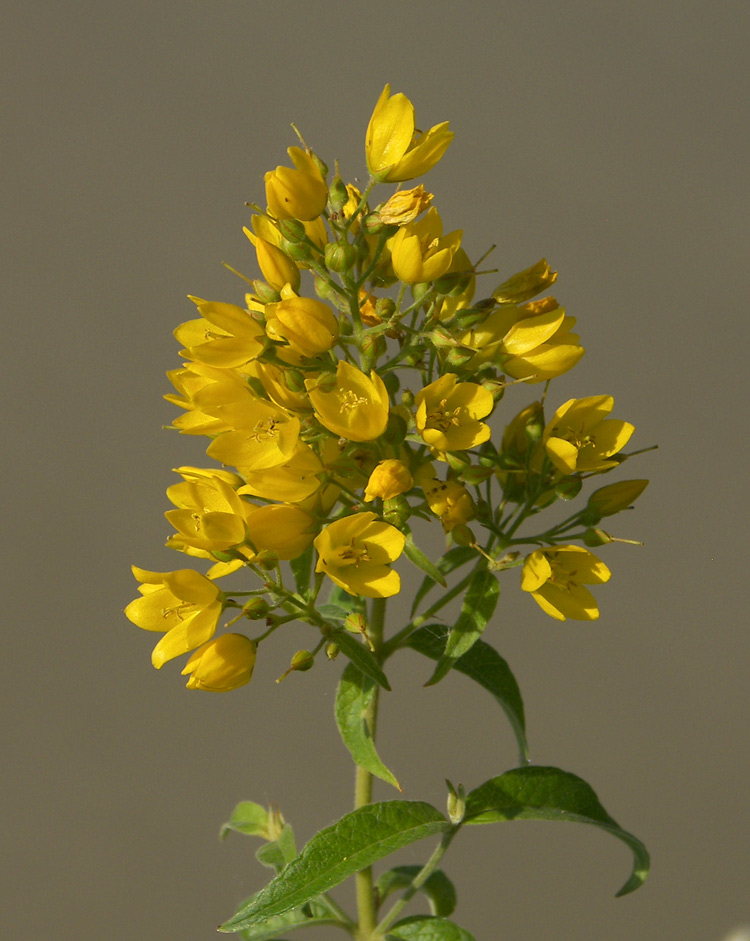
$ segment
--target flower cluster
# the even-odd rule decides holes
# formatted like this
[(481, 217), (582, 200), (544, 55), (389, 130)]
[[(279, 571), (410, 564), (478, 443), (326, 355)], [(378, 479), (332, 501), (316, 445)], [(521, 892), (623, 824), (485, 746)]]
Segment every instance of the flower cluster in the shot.
[[(241, 304), (191, 297), (197, 315), (175, 329), (183, 365), (167, 374), (176, 391), (166, 398), (182, 410), (172, 423), (180, 433), (207, 437), (213, 468), (178, 467), (181, 480), (168, 489), (169, 547), (210, 565), (205, 575), (186, 568), (163, 574), (134, 569), (142, 593), (124, 612), (139, 627), (164, 633), (153, 653), (154, 666), (195, 650), (185, 669), (189, 688), (229, 691), (251, 680), (258, 644), (290, 619), (309, 623), (319, 634), (316, 648), (293, 656), (291, 669), (308, 669), (321, 648), (332, 658), (342, 646), (346, 612), (363, 613), (363, 598), (384, 599), (401, 591), (396, 564), (402, 555), (437, 581), (452, 567), (433, 557), (453, 547), (493, 571), (521, 567), (521, 587), (553, 618), (593, 619), (600, 613), (587, 586), (608, 581), (611, 572), (588, 548), (613, 541), (598, 523), (632, 504), (647, 482), (626, 481), (599, 489), (583, 508), (554, 525), (534, 526), (537, 515), (557, 501), (574, 499), (588, 477), (609, 472), (621, 463), (634, 426), (611, 417), (613, 397), (599, 394), (554, 404), (551, 418), (545, 419), (550, 381), (570, 370), (584, 356), (573, 319), (549, 292), (557, 277), (544, 258), (476, 300), (478, 269), (461, 246), (462, 230), (445, 231), (440, 214), (422, 183), (406, 190), (399, 185), (425, 174), (444, 156), (453, 136), (445, 122), (418, 134), (410, 100), (384, 87), (364, 136), (369, 180), (362, 190), (330, 169), (304, 141), (288, 150), (293, 167), (280, 166), (265, 175), (266, 209), (257, 206), (246, 230), (262, 277), (245, 279), (251, 287)], [(226, 609), (240, 618), (266, 622), (257, 637), (215, 633)], [(434, 520), (446, 550), (412, 536), (414, 519)], [(239, 570), (250, 570), (257, 579), (246, 591), (219, 590), (217, 582)], [(529, 385), (543, 393), (521, 409), (511, 401)], [(382, 184), (400, 186), (380, 198), (374, 194)], [(327, 580), (332, 590), (322, 605), (318, 594)], [(291, 566), (295, 588), (284, 578)]]

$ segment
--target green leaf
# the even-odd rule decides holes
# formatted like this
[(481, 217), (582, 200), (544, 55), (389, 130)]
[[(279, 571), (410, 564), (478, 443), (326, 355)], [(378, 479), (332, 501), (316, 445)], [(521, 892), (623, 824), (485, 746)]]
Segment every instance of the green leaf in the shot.
[(345, 630), (335, 632), (330, 639), (336, 643), (345, 656), (362, 672), (374, 680), (385, 689), (390, 691), (391, 689), (386, 676), (377, 661), (368, 648), (363, 645), (359, 640)]
[(224, 840), (230, 831), (235, 831), (241, 834), (264, 837), (268, 830), (268, 813), (267, 809), (256, 803), (249, 801), (241, 801), (233, 810), (229, 821), (221, 826), (219, 838)]
[(596, 825), (626, 843), (634, 853), (634, 867), (631, 876), (616, 894), (622, 896), (637, 889), (646, 879), (649, 868), (649, 855), (643, 843), (631, 834), (625, 831), (607, 814), (590, 785), (577, 776), (553, 767), (529, 766), (509, 771), (486, 782), (467, 795), (465, 824), (482, 824), (517, 819), (555, 820), (580, 822)]
[(266, 919), (252, 927), (241, 932), (242, 941), (271, 941), (271, 939), (279, 939), (280, 933), (294, 930), (301, 927), (327, 926), (332, 925), (337, 926), (342, 924), (335, 919), (328, 917), (308, 917), (300, 908), (292, 911)]
[(284, 824), (278, 839), (268, 843), (258, 849), (255, 854), (258, 861), (262, 864), (278, 872), (297, 855), (296, 847), (292, 827), (288, 824)]
[[(428, 878), (419, 890), (427, 896), (432, 914), (443, 917), (449, 915), (454, 911), (456, 904), (456, 891), (451, 881), (442, 870), (435, 870)], [(392, 892), (407, 889), (423, 868), (418, 865), (402, 865), (385, 872), (377, 879), (376, 888), (380, 906)]]
[(444, 652), (438, 661), (434, 673), (425, 686), (435, 685), (448, 673), (457, 660), (469, 650), (478, 639), (494, 612), (499, 596), (499, 585), (496, 574), (482, 566), (475, 571), (467, 587), (460, 615), (448, 636)]
[[(437, 563), (437, 568), (443, 576), (448, 575), (457, 568), (477, 558), (476, 550), (469, 547), (457, 546), (445, 553)], [(410, 615), (413, 616), (422, 600), (436, 584), (435, 580), (428, 576), (423, 581), (415, 596)]]
[(296, 582), (296, 589), (298, 593), (305, 597), (310, 587), (312, 571), (313, 549), (312, 543), (303, 553), (290, 561), (290, 566)]
[[(518, 684), (506, 661), (486, 642), (478, 639), (469, 650), (455, 661), (453, 668), (476, 682), (493, 696), (504, 711), (511, 725), (518, 744), (521, 762), (526, 763), (530, 759), (525, 729), (525, 718), (523, 702)], [(434, 660), (439, 660), (444, 650), (448, 629), (439, 623), (422, 627), (409, 636), (407, 645), (418, 652)]]
[(350, 609), (347, 609), (337, 604), (328, 602), (316, 605), (316, 611), (326, 620), (333, 623), (342, 623), (350, 613)]
[(377, 687), (374, 681), (363, 673), (351, 662), (344, 670), (338, 687), (335, 705), (335, 715), (338, 728), (344, 743), (359, 766), (390, 784), (400, 791), (402, 790), (397, 780), (390, 770), (383, 764), (377, 753), (370, 729), (366, 720), (366, 715), (376, 693)]
[(427, 803), (395, 800), (366, 805), (346, 815), (314, 836), (290, 864), (219, 929), (227, 933), (255, 926), (263, 920), (298, 907), (339, 884), (354, 873), (366, 868), (376, 861), (415, 841), (451, 829), (451, 824), (440, 812)]
[(473, 935), (452, 922), (444, 918), (419, 915), (404, 919), (396, 924), (388, 931), (386, 938), (395, 941), (476, 941)]
[(439, 569), (415, 544), (411, 533), (407, 533), (403, 551), (406, 556), (412, 563), (423, 571), (434, 582), (435, 582), (446, 588), (446, 582), (444, 577)]

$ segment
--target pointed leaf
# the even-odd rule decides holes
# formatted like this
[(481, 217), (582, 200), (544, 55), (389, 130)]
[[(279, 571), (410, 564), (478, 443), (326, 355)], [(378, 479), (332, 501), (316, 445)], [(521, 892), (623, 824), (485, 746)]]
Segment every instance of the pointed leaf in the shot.
[(256, 925), (241, 932), (242, 941), (271, 941), (271, 939), (280, 939), (280, 932), (289, 932), (301, 927), (327, 926), (332, 925), (337, 926), (341, 923), (330, 917), (308, 917), (300, 908), (296, 910), (272, 917), (261, 922)]
[(230, 831), (235, 831), (245, 835), (265, 836), (268, 826), (268, 813), (267, 809), (256, 803), (249, 801), (241, 801), (233, 810), (229, 821), (222, 825), (219, 836), (224, 840)]
[(370, 651), (356, 638), (345, 631), (336, 631), (331, 638), (350, 661), (362, 672), (373, 679), (386, 690), (390, 691), (391, 689), (386, 676)]
[[(449, 574), (457, 568), (477, 558), (476, 550), (469, 547), (457, 546), (445, 553), (437, 563), (437, 567), (443, 576)], [(423, 581), (415, 596), (410, 615), (413, 616), (421, 601), (436, 584), (434, 579), (426, 577)]]
[(386, 938), (393, 941), (477, 941), (472, 934), (445, 918), (418, 915), (410, 917), (399, 922), (388, 931)]
[(460, 615), (448, 636), (444, 652), (438, 662), (433, 675), (425, 685), (429, 686), (437, 683), (447, 674), (456, 661), (470, 649), (479, 637), (493, 614), (499, 597), (499, 583), (494, 572), (482, 567), (475, 571), (467, 587)]
[(315, 835), (305, 846), (299, 856), (219, 929), (225, 933), (253, 927), (263, 920), (298, 907), (337, 885), (354, 873), (368, 867), (377, 860), (413, 842), (450, 829), (451, 824), (440, 812), (427, 803), (398, 800), (366, 805), (346, 815), (334, 824)]
[[(452, 883), (442, 870), (435, 870), (428, 878), (419, 890), (427, 896), (432, 914), (441, 917), (449, 915), (455, 910), (456, 902), (456, 892)], [(391, 893), (408, 888), (414, 879), (421, 871), (422, 867), (418, 865), (402, 865), (382, 873), (375, 884), (380, 906)]]
[(350, 662), (344, 670), (338, 688), (335, 706), (336, 721), (342, 738), (356, 763), (365, 770), (385, 781), (401, 791), (401, 787), (393, 774), (383, 763), (377, 753), (370, 729), (366, 720), (366, 715), (376, 693), (377, 687), (374, 681), (361, 672), (354, 664)]
[[(518, 684), (506, 661), (486, 642), (479, 640), (453, 664), (453, 668), (474, 680), (494, 697), (505, 713), (511, 725), (518, 744), (521, 762), (526, 764), (529, 759), (528, 743), (526, 737), (524, 707)], [(408, 637), (407, 645), (418, 652), (434, 660), (439, 660), (443, 652), (448, 631), (444, 625), (432, 624), (421, 628)]]
[(645, 881), (649, 868), (649, 855), (642, 842), (619, 826), (605, 811), (590, 785), (577, 776), (553, 767), (529, 766), (509, 771), (484, 783), (467, 795), (465, 824), (479, 824), (505, 821), (515, 819), (534, 819), (572, 821), (593, 824), (625, 842), (634, 853), (634, 867), (631, 876), (617, 893), (619, 897), (635, 890)]
[(412, 535), (409, 532), (406, 536), (404, 547), (404, 553), (411, 562), (427, 574), (428, 578), (446, 588), (446, 582), (444, 577), (439, 569), (421, 550), (414, 542)]

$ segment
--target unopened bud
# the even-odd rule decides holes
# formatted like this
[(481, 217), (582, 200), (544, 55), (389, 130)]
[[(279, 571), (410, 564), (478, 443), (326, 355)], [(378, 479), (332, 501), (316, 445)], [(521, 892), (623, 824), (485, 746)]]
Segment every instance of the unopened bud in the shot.
[(448, 788), (447, 809), (449, 818), (452, 824), (457, 825), (461, 823), (465, 817), (466, 807), (466, 802), (464, 788), (460, 783), (456, 790), (450, 781), (446, 780), (446, 784)]
[(326, 646), (325, 651), (327, 658), (332, 661), (335, 660), (339, 653), (340, 647), (335, 643), (331, 642)]
[(432, 345), (437, 349), (450, 349), (459, 346), (459, 341), (445, 329), (440, 328), (429, 333), (427, 338)]
[(259, 620), (267, 617), (270, 607), (267, 601), (262, 598), (257, 597), (248, 601), (243, 607), (243, 614), (251, 620)]
[(278, 225), (279, 232), (283, 238), (290, 243), (297, 243), (305, 241), (306, 237), (306, 231), (303, 223), (295, 219), (288, 218), (279, 220)]
[(328, 269), (337, 273), (341, 273), (349, 271), (356, 262), (357, 256), (357, 252), (350, 243), (345, 241), (341, 242), (328, 243), (324, 251), (325, 263)]
[(305, 672), (312, 668), (314, 664), (314, 656), (310, 651), (304, 650), (299, 650), (292, 657), (289, 669), (284, 672), (275, 682), (279, 683), (284, 679), (292, 672)]
[(329, 202), (333, 209), (338, 213), (342, 210), (349, 200), (349, 195), (346, 185), (338, 172), (333, 179), (329, 187)]
[(608, 485), (597, 490), (589, 497), (586, 510), (584, 512), (585, 522), (595, 523), (599, 518), (615, 514), (629, 507), (640, 495), (648, 484), (648, 480), (625, 480)]
[(572, 476), (568, 476), (559, 481), (554, 488), (556, 496), (561, 499), (568, 501), (573, 499), (579, 494), (582, 487), (582, 481), (580, 477)]
[(451, 533), (452, 536), (457, 545), (470, 547), (474, 547), (476, 544), (476, 538), (470, 527), (464, 524), (458, 524), (452, 528)]
[(265, 281), (257, 279), (252, 281), (253, 288), (258, 301), (264, 304), (274, 303), (279, 301), (282, 298), (278, 291)]
[(383, 520), (399, 529), (411, 516), (412, 509), (405, 497), (399, 496), (384, 500), (383, 507)]
[(396, 309), (395, 303), (392, 298), (385, 297), (378, 298), (375, 304), (375, 313), (383, 320), (389, 319), (392, 316)]
[(589, 528), (583, 535), (582, 539), (585, 545), (591, 547), (595, 547), (611, 543), (615, 540), (609, 534), (602, 530), (597, 528)]
[(475, 351), (465, 349), (455, 348), (448, 350), (445, 356), (445, 362), (450, 366), (458, 368), (463, 366), (475, 355)]
[(252, 561), (256, 565), (265, 570), (269, 571), (275, 569), (277, 566), (279, 561), (279, 557), (276, 551), (268, 549), (264, 549), (259, 552)]
[(282, 250), (293, 260), (299, 262), (308, 262), (313, 256), (313, 251), (310, 245), (303, 241), (293, 242), (290, 240), (284, 240), (282, 243)]

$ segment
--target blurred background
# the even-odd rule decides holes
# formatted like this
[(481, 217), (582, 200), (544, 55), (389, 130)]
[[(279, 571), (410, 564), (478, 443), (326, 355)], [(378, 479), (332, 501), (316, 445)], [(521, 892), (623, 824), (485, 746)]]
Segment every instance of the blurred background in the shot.
[[(351, 807), (352, 772), (331, 715), (340, 661), (273, 683), (310, 634), (294, 627), (265, 646), (251, 685), (226, 697), (187, 692), (175, 663), (158, 673), (149, 664), (154, 637), (132, 626), (120, 612), (136, 593), (130, 563), (158, 571), (181, 566), (164, 546), (171, 467), (204, 463), (203, 442), (161, 430), (176, 412), (160, 398), (170, 387), (163, 373), (179, 364), (172, 329), (194, 313), (186, 294), (241, 303), (244, 285), (221, 262), (255, 276), (245, 200), (263, 202), (263, 172), (285, 162), (294, 120), (314, 148), (349, 179), (366, 177), (362, 139), (383, 84), (412, 98), (420, 127), (449, 119), (457, 136), (443, 161), (426, 179), (448, 230), (464, 228), (464, 246), (474, 259), (496, 242), (486, 290), (545, 255), (560, 274), (554, 293), (576, 318), (587, 355), (573, 373), (553, 383), (553, 398), (613, 393), (616, 416), (636, 424), (635, 446), (660, 448), (629, 463), (625, 476), (652, 478), (636, 507), (609, 528), (645, 547), (614, 545), (600, 551), (614, 577), (598, 591), (600, 621), (562, 624), (547, 618), (506, 572), (499, 609), (485, 636), (509, 660), (524, 694), (532, 759), (585, 777), (615, 820), (645, 841), (653, 856), (653, 875), (637, 894), (614, 899), (631, 866), (627, 848), (594, 828), (524, 822), (466, 830), (443, 863), (459, 889), (458, 921), (482, 941), (504, 938), (718, 941), (750, 922), (750, 812), (748, 800), (747, 412), (748, 4), (742, 0), (507, 2), (185, 0), (178, 4), (29, 0), (10, 9), (3, 35), (3, 259), (6, 437), (3, 694), (3, 931), (8, 938), (203, 940), (267, 879), (247, 838), (217, 839), (218, 828), (241, 798), (279, 805), (302, 843)], [(430, 664), (407, 656), (395, 666), (379, 732), (380, 753), (404, 784), (406, 798), (444, 804), (445, 777), (471, 788), (517, 763), (510, 730), (492, 700), (457, 674), (424, 691)], [(430, 848), (424, 842), (401, 854), (404, 862), (420, 862)]]

